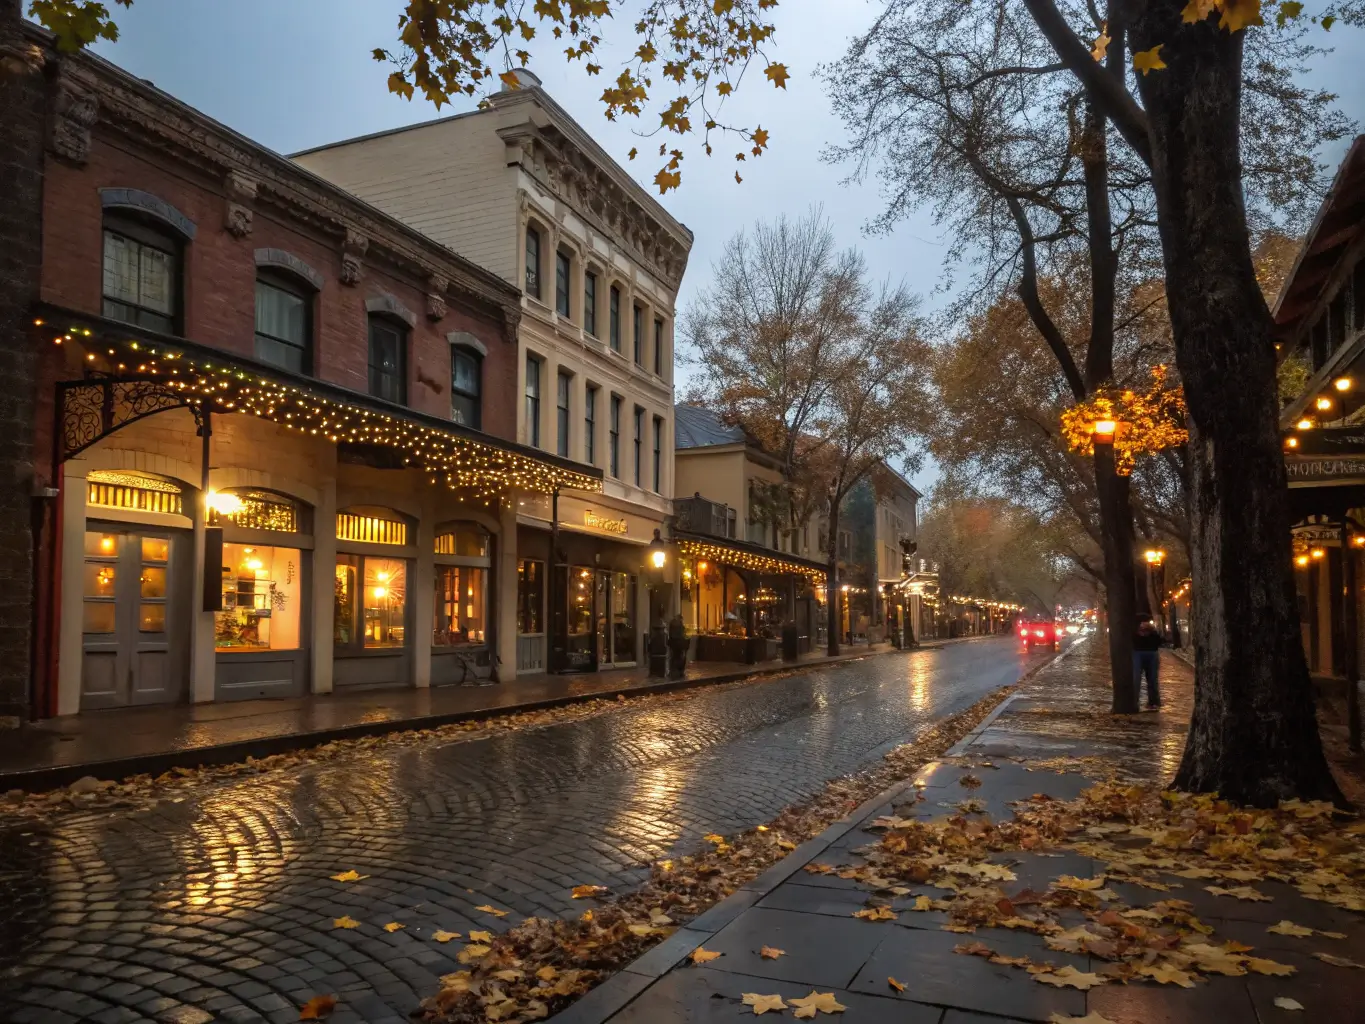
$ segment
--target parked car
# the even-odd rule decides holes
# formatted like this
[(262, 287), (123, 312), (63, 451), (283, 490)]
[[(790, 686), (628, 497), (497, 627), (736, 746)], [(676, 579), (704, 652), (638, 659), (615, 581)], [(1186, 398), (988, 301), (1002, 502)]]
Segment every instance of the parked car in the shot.
[(1018, 630), (1021, 641), (1026, 650), (1036, 647), (1048, 647), (1054, 650), (1059, 649), (1059, 632), (1055, 622), (1048, 620), (1026, 620), (1019, 623)]

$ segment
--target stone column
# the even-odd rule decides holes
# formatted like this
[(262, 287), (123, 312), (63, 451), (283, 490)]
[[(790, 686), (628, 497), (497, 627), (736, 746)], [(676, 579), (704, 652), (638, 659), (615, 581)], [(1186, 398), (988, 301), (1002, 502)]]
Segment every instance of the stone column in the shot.
[(429, 688), (431, 683), (432, 648), (431, 644), (434, 615), (434, 556), (436, 512), (434, 499), (423, 504), (423, 516), (416, 529), (417, 555), (414, 566), (414, 577), (408, 584), (409, 593), (413, 595), (413, 627), (411, 632), (413, 648), (413, 685), (418, 688)]
[(193, 493), (190, 514), (192, 525), (192, 549), (193, 555), (190, 620), (190, 677), (189, 698), (191, 702), (212, 702), (215, 697), (216, 669), (216, 655), (214, 629), (214, 612), (203, 610), (206, 572), (205, 560), (208, 492), (201, 489)]
[(310, 642), (311, 654), (311, 693), (326, 694), (333, 690), (333, 644), (336, 546), (336, 481), (334, 464), (319, 485), (318, 502), (313, 512), (312, 597)]
[(516, 679), (517, 653), (517, 550), (516, 493), (511, 493), (499, 511), (499, 531), (495, 546), (496, 559), (493, 568), (496, 580), (495, 593), (496, 605), (493, 611), (496, 623), (495, 676), (498, 682), (510, 682)]
[(87, 491), (86, 463), (78, 458), (65, 463), (62, 492), (62, 532), (59, 568), (62, 582), (57, 638), (58, 644), (57, 715), (76, 714), (80, 709), (83, 672), (83, 581), (85, 524)]

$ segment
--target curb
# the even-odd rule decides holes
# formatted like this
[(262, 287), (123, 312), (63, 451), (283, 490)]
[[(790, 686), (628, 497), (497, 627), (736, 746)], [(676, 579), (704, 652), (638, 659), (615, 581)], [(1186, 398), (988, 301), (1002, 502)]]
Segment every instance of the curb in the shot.
[[(642, 993), (647, 987), (681, 963), (693, 951), (859, 825), (876, 808), (895, 799), (915, 784), (913, 778), (898, 782), (876, 794), (808, 840), (682, 928), (622, 968), (571, 1006), (548, 1019), (547, 1024), (602, 1024)], [(942, 756), (948, 756), (971, 743), (1020, 695), (1016, 692), (1008, 696), (967, 736)], [(1081, 644), (1075, 641), (1063, 651), (1025, 673), (1012, 686), (1016, 687), (1060, 660)], [(890, 743), (891, 749), (908, 741), (901, 738)]]
[(766, 666), (757, 666), (713, 676), (659, 682), (487, 708), (341, 726), (326, 729), (257, 738), (183, 750), (167, 751), (95, 761), (0, 772), (0, 790), (16, 788), (35, 793), (63, 787), (85, 776), (116, 781), (139, 774), (157, 775), (178, 768), (211, 767), (313, 747), (335, 740), (360, 738), (421, 729), (530, 711), (547, 710), (591, 701), (681, 691), (792, 672), (810, 671), (889, 654), (931, 650), (960, 641), (956, 639), (904, 650), (892, 647), (859, 651), (812, 664), (781, 662)]

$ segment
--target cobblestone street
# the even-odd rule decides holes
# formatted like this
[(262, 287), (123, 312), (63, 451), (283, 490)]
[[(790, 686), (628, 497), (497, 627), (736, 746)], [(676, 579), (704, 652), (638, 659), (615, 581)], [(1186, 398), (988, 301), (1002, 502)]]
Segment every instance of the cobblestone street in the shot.
[[(826, 780), (878, 759), (887, 747), (1016, 678), (1044, 655), (1021, 655), (1011, 637), (907, 654), (896, 653), (724, 690), (701, 690), (675, 703), (634, 705), (587, 720), (473, 742), (372, 752), (300, 770), (218, 784), (145, 810), (67, 814), (46, 825), (0, 820), (0, 1022), (291, 1022), (310, 995), (336, 993), (343, 999), (332, 1021), (398, 1022), (452, 969), (459, 944), (439, 945), (433, 931), (504, 930), (525, 916), (576, 913), (569, 889), (584, 882), (625, 889), (645, 876), (641, 861), (697, 847), (706, 832), (730, 833), (770, 819), (785, 805), (812, 795)], [(367, 877), (350, 884), (328, 877), (352, 869)], [(345, 914), (362, 923), (353, 931), (332, 927)], [(505, 918), (478, 909), (481, 905), (507, 911)]]

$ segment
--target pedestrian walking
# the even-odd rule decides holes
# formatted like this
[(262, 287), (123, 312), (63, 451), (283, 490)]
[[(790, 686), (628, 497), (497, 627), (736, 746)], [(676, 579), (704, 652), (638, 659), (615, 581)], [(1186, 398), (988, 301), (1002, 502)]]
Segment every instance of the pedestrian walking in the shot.
[(1143, 613), (1138, 616), (1137, 627), (1133, 636), (1133, 678), (1140, 699), (1142, 677), (1145, 673), (1147, 684), (1147, 710), (1159, 710), (1161, 706), (1159, 686), (1159, 649), (1163, 643), (1162, 635), (1155, 625), (1151, 615)]

